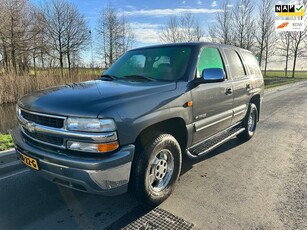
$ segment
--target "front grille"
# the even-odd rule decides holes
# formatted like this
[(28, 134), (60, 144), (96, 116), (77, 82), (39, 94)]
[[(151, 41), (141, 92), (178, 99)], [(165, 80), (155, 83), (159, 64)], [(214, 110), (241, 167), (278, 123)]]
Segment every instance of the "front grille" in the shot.
[(38, 124), (50, 127), (59, 128), (63, 128), (64, 124), (64, 119), (59, 118), (51, 117), (40, 115), (29, 113), (25, 111), (21, 110), (21, 114), (23, 118), (29, 121), (31, 121), (37, 124)]
[(40, 141), (54, 145), (61, 146), (63, 146), (64, 142), (63, 138), (56, 137), (44, 134), (36, 133), (32, 133), (25, 129), (23, 129), (26, 134), (32, 138), (37, 140)]

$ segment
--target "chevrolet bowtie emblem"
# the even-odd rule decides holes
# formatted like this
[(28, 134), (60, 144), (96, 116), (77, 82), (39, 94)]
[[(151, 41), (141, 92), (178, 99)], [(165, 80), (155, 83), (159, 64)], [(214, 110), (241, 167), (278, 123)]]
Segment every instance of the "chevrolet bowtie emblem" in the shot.
[(36, 129), (36, 125), (32, 122), (27, 122), (26, 125), (25, 124), (27, 130), (32, 133), (33, 131), (34, 133)]

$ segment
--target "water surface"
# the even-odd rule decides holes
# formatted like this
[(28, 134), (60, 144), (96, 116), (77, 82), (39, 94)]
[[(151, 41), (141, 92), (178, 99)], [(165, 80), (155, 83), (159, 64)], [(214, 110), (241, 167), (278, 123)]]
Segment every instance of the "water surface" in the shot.
[(1, 133), (5, 134), (10, 132), (17, 124), (17, 121), (15, 109), (15, 103), (12, 103), (8, 104), (0, 104), (0, 133)]

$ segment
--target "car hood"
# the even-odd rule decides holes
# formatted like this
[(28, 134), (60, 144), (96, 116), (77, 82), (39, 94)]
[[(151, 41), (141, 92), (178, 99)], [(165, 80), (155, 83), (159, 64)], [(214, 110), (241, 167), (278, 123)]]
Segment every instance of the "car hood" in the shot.
[(69, 84), (63, 86), (51, 88), (39, 91), (25, 96), (19, 100), (19, 106), (27, 110), (37, 112), (58, 115), (89, 117), (95, 117), (99, 115), (101, 111), (103, 111), (117, 104), (121, 104), (125, 101), (130, 101), (135, 98), (159, 94), (163, 92), (171, 91), (176, 89), (176, 82), (139, 82), (117, 81), (110, 81), (94, 80), (96, 81), (91, 81)]

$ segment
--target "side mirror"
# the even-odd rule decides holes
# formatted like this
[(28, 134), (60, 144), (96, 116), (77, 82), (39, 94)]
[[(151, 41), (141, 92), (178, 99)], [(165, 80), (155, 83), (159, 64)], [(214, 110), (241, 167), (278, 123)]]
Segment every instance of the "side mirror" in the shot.
[(201, 82), (207, 83), (214, 82), (219, 82), (224, 81), (225, 77), (225, 73), (223, 69), (219, 68), (208, 68), (203, 70), (202, 75)]

